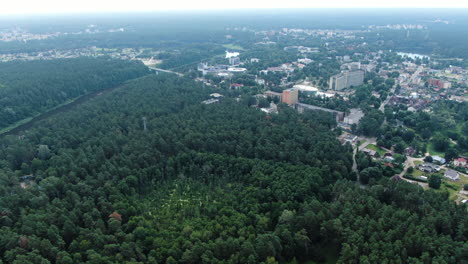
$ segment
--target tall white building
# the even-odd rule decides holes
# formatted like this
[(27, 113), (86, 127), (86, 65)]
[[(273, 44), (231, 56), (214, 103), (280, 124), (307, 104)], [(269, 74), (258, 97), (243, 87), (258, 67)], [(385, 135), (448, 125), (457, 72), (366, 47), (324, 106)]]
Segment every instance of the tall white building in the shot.
[(352, 86), (358, 86), (363, 84), (364, 82), (364, 71), (359, 70), (357, 71), (345, 71), (339, 74), (335, 75), (330, 78), (329, 87), (330, 89), (335, 90), (342, 90), (348, 88)]

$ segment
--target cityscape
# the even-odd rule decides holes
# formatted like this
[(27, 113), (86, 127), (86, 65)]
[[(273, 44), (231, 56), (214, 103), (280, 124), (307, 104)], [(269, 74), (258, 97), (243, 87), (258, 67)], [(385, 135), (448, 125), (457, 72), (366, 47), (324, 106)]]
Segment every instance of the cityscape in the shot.
[(468, 232), (468, 18), (466, 8), (417, 8), (264, 8), (151, 11), (113, 13), (99, 8), (97, 2), (90, 13), (72, 14), (4, 16), (0, 24), (0, 263), (270, 263), (299, 264), (350, 263), (466, 263)]

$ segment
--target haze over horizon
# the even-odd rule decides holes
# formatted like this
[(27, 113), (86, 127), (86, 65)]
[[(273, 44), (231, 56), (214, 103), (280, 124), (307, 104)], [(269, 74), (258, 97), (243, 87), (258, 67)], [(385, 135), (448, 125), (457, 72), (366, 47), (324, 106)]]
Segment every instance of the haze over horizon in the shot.
[(435, 1), (436, 0), (425, 1), (411, 0), (407, 1), (403, 0), (397, 0), (389, 2), (383, 2), (367, 0), (350, 1), (342, 0), (319, 0), (315, 1), (299, 0), (293, 0), (286, 2), (280, 0), (258, 1), (239, 0), (235, 2), (204, 0), (197, 1), (181, 0), (162, 3), (149, 0), (135, 0), (130, 2), (123, 0), (102, 0), (98, 2), (91, 0), (76, 1), (72, 3), (68, 1), (52, 0), (35, 1), (31, 0), (21, 0), (4, 3), (0, 11), (0, 15), (22, 15), (45, 14), (75, 13), (130, 12), (160, 11), (177, 10), (183, 11), (188, 10), (253, 9), (301, 8), (468, 8), (468, 1), (459, 0)]

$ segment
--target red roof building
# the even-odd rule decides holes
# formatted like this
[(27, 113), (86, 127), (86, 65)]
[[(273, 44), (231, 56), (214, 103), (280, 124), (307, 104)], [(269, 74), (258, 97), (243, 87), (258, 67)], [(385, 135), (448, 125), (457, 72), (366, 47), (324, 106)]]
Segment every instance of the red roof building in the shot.
[(112, 218), (119, 221), (122, 221), (122, 215), (116, 212), (114, 212), (108, 216), (110, 217), (108, 218)]
[(394, 165), (391, 163), (386, 163), (385, 162), (384, 167), (390, 166), (388, 167), (394, 168)]
[(467, 159), (463, 157), (460, 157), (456, 159), (453, 162), (454, 166), (459, 167), (466, 167), (467, 165), (467, 161), (468, 161)]

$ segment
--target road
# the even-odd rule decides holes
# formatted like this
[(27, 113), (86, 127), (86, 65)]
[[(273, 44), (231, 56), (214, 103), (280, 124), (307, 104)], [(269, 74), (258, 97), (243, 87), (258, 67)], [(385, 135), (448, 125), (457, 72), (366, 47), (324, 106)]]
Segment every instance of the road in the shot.
[(157, 68), (155, 67), (147, 67), (150, 69), (160, 72), (170, 73), (178, 75), (180, 77), (184, 76), (182, 75), (184, 74), (180, 73), (164, 69)]
[(353, 164), (352, 169), (357, 175), (357, 182), (360, 183), (360, 177), (359, 172), (357, 168), (356, 156), (358, 149), (361, 150), (370, 144), (376, 144), (376, 138), (371, 138), (359, 137), (358, 141), (365, 140), (359, 147), (357, 143), (356, 146), (353, 151)]

